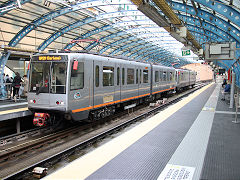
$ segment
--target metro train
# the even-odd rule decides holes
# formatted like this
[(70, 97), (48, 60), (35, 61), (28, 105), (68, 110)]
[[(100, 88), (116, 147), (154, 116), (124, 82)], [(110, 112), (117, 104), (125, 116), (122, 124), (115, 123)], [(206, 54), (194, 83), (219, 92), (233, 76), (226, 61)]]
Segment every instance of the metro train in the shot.
[(196, 74), (194, 71), (179, 69), (148, 63), (139, 62), (125, 58), (113, 57), (83, 52), (56, 52), (58, 53), (38, 54), (33, 56), (30, 63), (30, 74), (28, 98), (28, 107), (34, 114), (33, 124), (37, 126), (45, 126), (49, 124), (53, 124), (63, 119), (77, 121), (92, 121), (109, 116), (114, 113), (117, 108), (121, 108), (125, 109), (136, 106), (142, 103), (151, 101), (159, 98), (164, 94), (177, 91), (184, 88), (194, 86), (196, 81)]

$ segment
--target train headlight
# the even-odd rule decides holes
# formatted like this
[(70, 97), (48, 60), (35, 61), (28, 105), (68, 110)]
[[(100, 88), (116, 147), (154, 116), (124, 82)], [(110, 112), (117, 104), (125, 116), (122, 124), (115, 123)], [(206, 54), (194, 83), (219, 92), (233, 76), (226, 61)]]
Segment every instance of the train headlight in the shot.
[(36, 103), (36, 102), (35, 98), (34, 100), (29, 100), (30, 103)]
[(62, 101), (56, 101), (56, 104), (59, 105), (64, 105), (64, 102)]

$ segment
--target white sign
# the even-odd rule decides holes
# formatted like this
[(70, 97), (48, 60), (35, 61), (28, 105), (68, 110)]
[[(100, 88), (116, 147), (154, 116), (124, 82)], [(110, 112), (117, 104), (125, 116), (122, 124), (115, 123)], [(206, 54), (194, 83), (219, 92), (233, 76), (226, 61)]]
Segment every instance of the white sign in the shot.
[(166, 166), (158, 178), (158, 180), (192, 180), (195, 169), (194, 167), (181, 166), (177, 165), (167, 164)]
[(215, 109), (210, 107), (203, 107), (202, 111), (215, 111)]

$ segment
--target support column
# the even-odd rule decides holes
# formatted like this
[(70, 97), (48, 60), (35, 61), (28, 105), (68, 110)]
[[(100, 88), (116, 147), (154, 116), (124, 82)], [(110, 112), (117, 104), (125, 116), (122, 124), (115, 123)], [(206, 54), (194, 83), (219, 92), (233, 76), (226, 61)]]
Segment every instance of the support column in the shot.
[(230, 95), (230, 104), (229, 108), (233, 108), (234, 100), (234, 95), (235, 81), (236, 77), (234, 72), (232, 72), (232, 81)]
[(4, 99), (5, 97), (6, 99), (6, 95), (8, 94), (6, 94), (5, 85), (3, 82), (3, 78), (4, 68), (7, 61), (10, 55), (10, 52), (5, 52), (5, 50), (0, 58), (0, 98)]
[(21, 127), (20, 120), (21, 119), (17, 118), (16, 127), (17, 133), (18, 135), (21, 131)]

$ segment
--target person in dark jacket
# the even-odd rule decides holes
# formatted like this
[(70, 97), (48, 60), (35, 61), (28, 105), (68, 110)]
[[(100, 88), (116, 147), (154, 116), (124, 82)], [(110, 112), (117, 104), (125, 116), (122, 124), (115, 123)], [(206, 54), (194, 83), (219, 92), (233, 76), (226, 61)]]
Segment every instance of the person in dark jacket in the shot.
[(229, 93), (230, 93), (231, 87), (232, 86), (228, 83), (227, 83), (224, 88), (224, 89), (222, 93), (222, 99), (220, 99), (224, 101), (225, 99), (225, 95)]
[(14, 78), (12, 83), (13, 91), (13, 97), (14, 99), (17, 94), (18, 96), (19, 89), (21, 85), (21, 81), (22, 82), (20, 74), (17, 72), (16, 71), (16, 76)]
[(224, 88), (227, 83), (226, 79), (225, 78), (223, 79), (222, 88)]

